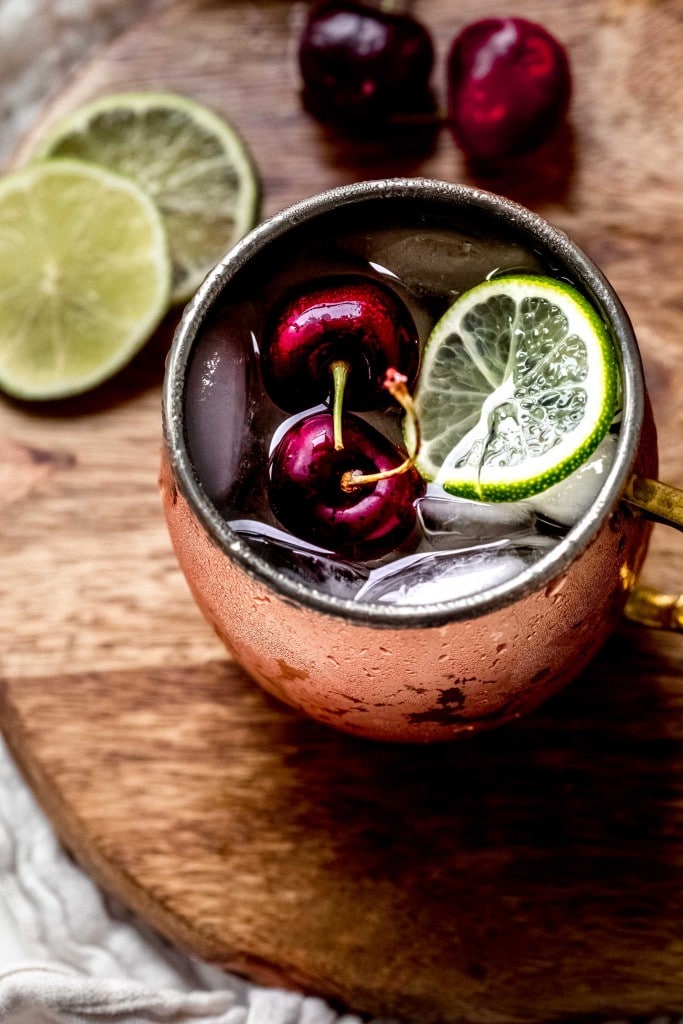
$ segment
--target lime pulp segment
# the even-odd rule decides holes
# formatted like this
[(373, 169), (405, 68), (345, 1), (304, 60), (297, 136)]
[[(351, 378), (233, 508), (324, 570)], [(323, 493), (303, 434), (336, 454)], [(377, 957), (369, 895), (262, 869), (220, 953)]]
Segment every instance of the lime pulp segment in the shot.
[(510, 501), (533, 495), (565, 478), (592, 453), (613, 422), (619, 388), (619, 373), (615, 349), (604, 322), (588, 301), (569, 284), (545, 276), (513, 275), (485, 281), (460, 296), (435, 326), (427, 342), (415, 402), (423, 436), (416, 464), (425, 478), (443, 485), (445, 490), (458, 496), (490, 501)]
[(20, 170), (0, 180), (0, 387), (17, 398), (43, 400), (63, 397), (86, 391), (115, 373), (142, 347), (167, 310), (171, 271), (165, 233), (158, 211), (147, 195), (127, 179), (76, 161), (54, 160)]
[(38, 144), (34, 158), (66, 157), (84, 160), (131, 178), (151, 196), (161, 212), (167, 232), (173, 268), (171, 301), (180, 302), (189, 298), (211, 268), (257, 222), (260, 188), (255, 168), (247, 149), (231, 125), (203, 105), (174, 94), (151, 92), (110, 94), (83, 106), (59, 121)]

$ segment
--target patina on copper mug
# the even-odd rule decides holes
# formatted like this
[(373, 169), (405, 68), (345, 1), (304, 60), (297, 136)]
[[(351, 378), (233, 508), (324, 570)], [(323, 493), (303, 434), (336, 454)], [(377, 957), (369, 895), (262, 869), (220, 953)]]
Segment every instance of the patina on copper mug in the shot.
[[(656, 435), (634, 332), (623, 306), (602, 273), (568, 237), (535, 214), (506, 199), (465, 186), (421, 179), (396, 179), (345, 186), (296, 204), (256, 228), (211, 272), (182, 317), (168, 361), (163, 404), (165, 447), (160, 481), (166, 517), (175, 552), (200, 609), (244, 669), (272, 695), (319, 720), (362, 737), (399, 741), (436, 741), (502, 723), (532, 709), (582, 671), (624, 614), (649, 625), (683, 631), (683, 599), (639, 587), (636, 581), (645, 556), (653, 519), (683, 528), (683, 492), (653, 480), (657, 472)], [(583, 288), (609, 324), (621, 356), (624, 412), (615, 460), (593, 505), (552, 552), (510, 581), (471, 596), (422, 607), (355, 603), (314, 590), (273, 568), (233, 532), (203, 492), (188, 453), (183, 423), (184, 390), (189, 357), (195, 340), (228, 284), (275, 241), (285, 241), (303, 223), (326, 231), (331, 213), (371, 214), (377, 202), (417, 224), (425, 213), (450, 223), (483, 217), (538, 251)]]

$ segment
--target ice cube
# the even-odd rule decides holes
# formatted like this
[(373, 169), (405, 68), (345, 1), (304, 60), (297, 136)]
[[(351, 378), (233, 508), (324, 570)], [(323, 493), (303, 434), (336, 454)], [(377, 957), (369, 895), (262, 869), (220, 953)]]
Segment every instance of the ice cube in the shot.
[(497, 239), (483, 240), (469, 233), (435, 228), (424, 232), (397, 228), (373, 234), (363, 254), (374, 265), (399, 278), (403, 284), (417, 295), (447, 297), (452, 301), (461, 293), (495, 273), (513, 270), (531, 272), (538, 271), (541, 267), (532, 253), (514, 242)]
[(447, 495), (441, 488), (430, 485), (426, 495), (417, 502), (418, 518), (428, 545), (433, 548), (459, 548), (489, 541), (513, 538), (521, 534), (528, 534), (533, 531), (536, 518), (533, 508), (525, 502), (491, 503), (472, 501)]
[(197, 345), (188, 373), (185, 403), (185, 418), (188, 446), (193, 464), (208, 496), (216, 502), (225, 499), (237, 475), (248, 433), (249, 369), (249, 350), (242, 339), (219, 327), (208, 329)]
[(530, 535), (514, 544), (498, 541), (459, 551), (435, 551), (409, 556), (372, 571), (367, 582), (356, 594), (355, 600), (359, 602), (417, 606), (447, 601), (476, 594), (512, 579), (553, 547), (554, 543), (550, 538), (537, 535)]
[(589, 509), (595, 500), (606, 479), (615, 457), (617, 446), (617, 435), (609, 433), (605, 436), (591, 457), (568, 477), (542, 492), (528, 499), (528, 503), (539, 516), (568, 527), (575, 525)]
[(307, 586), (342, 599), (352, 599), (368, 579), (369, 569), (361, 564), (341, 560), (333, 556), (331, 552), (294, 537), (287, 532), (255, 520), (236, 520), (230, 522), (231, 529), (247, 542), (249, 547), (277, 570)]

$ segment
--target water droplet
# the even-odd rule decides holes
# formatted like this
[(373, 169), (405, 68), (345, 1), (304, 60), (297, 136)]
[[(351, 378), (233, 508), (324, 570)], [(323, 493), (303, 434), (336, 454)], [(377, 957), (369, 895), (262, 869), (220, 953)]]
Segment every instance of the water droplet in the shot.
[(564, 587), (567, 577), (565, 575), (547, 584), (545, 591), (545, 596), (551, 598), (557, 598)]

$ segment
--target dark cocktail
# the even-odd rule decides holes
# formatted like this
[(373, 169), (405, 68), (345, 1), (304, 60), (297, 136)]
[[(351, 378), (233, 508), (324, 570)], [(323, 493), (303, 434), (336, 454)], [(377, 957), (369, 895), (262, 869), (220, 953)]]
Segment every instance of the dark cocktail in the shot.
[[(419, 404), (430, 427), (439, 414), (468, 415), (474, 428), (484, 416), (488, 447), (520, 443), (524, 399), (508, 392), (523, 347), (546, 337), (534, 368), (535, 378), (546, 376), (532, 412), (545, 429), (551, 467), (568, 417), (551, 416), (563, 405), (584, 411), (587, 391), (595, 387), (581, 337), (569, 344), (570, 326), (556, 299), (562, 296), (562, 269), (539, 248), (525, 243), (505, 225), (459, 212), (450, 219), (386, 201), (369, 210), (331, 212), (325, 225), (304, 224), (273, 246), (232, 281), (197, 342), (189, 366), (184, 412), (189, 452), (206, 494), (243, 542), (285, 574), (328, 593), (355, 601), (423, 605), (479, 592), (510, 579), (548, 553), (590, 507), (613, 462), (619, 418), (615, 361), (604, 435), (561, 483), (524, 495), (524, 476), (535, 459), (506, 451), (521, 497), (512, 501), (470, 499), (449, 493), (449, 470), (422, 475), (412, 466), (371, 483), (372, 476), (400, 466), (416, 443), (413, 418), (383, 384), (388, 370), (397, 370), (409, 395), (417, 389), (423, 351), (457, 298), (483, 283), (497, 286), (474, 307), (487, 321), (489, 363), (505, 362), (488, 396), (475, 364), (451, 379), (448, 368)], [(533, 337), (527, 339), (518, 302), (499, 313), (498, 304), (511, 293), (507, 283), (525, 281), (534, 306)], [(465, 351), (446, 341), (436, 359), (463, 360)], [(434, 462), (443, 440), (433, 439), (428, 460), (417, 455), (417, 465)], [(521, 440), (528, 450), (537, 440), (530, 431)], [(494, 423), (503, 408), (511, 424)]]

